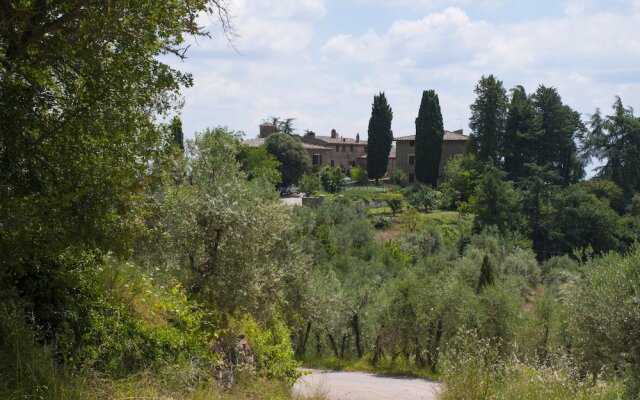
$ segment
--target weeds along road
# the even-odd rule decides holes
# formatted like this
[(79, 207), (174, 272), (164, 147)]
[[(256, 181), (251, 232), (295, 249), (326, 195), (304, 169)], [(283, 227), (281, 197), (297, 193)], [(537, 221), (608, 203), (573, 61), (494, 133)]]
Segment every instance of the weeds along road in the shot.
[(294, 392), (304, 398), (316, 396), (330, 400), (436, 400), (440, 387), (440, 383), (427, 381), (423, 379), (403, 377), (390, 377), (360, 372), (336, 372), (304, 369), (305, 372), (311, 372), (298, 379), (293, 388)]

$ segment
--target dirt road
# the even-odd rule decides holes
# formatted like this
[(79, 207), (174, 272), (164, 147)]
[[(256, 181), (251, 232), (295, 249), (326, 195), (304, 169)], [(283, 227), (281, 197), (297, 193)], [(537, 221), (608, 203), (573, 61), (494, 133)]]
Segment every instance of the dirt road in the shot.
[(312, 373), (300, 377), (294, 386), (294, 391), (304, 397), (320, 393), (324, 394), (330, 400), (436, 400), (440, 384), (421, 379), (401, 377), (385, 377), (367, 373), (357, 372), (339, 372), (312, 370), (305, 370)]

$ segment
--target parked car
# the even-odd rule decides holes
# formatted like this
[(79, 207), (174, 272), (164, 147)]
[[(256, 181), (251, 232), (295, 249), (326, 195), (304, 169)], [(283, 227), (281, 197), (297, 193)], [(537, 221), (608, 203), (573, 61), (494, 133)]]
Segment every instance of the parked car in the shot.
[(300, 189), (295, 185), (291, 184), (293, 185), (284, 186), (280, 188), (280, 194), (283, 195), (299, 194), (300, 193)]

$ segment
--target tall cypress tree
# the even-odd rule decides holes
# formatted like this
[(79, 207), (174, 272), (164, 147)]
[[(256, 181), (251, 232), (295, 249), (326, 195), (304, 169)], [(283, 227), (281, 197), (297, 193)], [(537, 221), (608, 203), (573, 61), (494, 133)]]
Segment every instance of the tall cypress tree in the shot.
[(442, 117), (438, 96), (434, 90), (423, 91), (421, 103), (416, 123), (415, 154), (415, 168), (416, 178), (419, 182), (432, 185), (434, 188), (437, 184), (441, 159), (444, 131)]
[(174, 117), (171, 122), (170, 128), (171, 130), (171, 136), (172, 142), (176, 145), (181, 149), (184, 150), (184, 136), (182, 128), (182, 123), (179, 117)]
[(504, 135), (502, 143), (501, 156), (504, 160), (504, 169), (509, 175), (510, 179), (517, 179), (526, 175), (524, 164), (536, 162), (535, 145), (533, 140), (535, 111), (532, 103), (522, 86), (517, 86), (511, 90), (511, 100), (508, 110)]
[(372, 113), (369, 121), (368, 132), (367, 167), (367, 172), (369, 177), (377, 181), (384, 176), (387, 170), (388, 159), (393, 140), (393, 134), (391, 129), (391, 125), (393, 116), (392, 109), (388, 104), (384, 92), (380, 92), (378, 95), (374, 95), (374, 100), (372, 106)]
[(470, 107), (472, 113), (469, 126), (472, 132), (470, 142), (471, 149), (478, 157), (481, 161), (492, 161), (496, 164), (499, 160), (499, 150), (505, 126), (507, 111), (507, 97), (502, 81), (496, 79), (494, 75), (490, 75), (487, 77), (483, 76), (475, 88), (475, 92), (477, 96), (475, 101)]

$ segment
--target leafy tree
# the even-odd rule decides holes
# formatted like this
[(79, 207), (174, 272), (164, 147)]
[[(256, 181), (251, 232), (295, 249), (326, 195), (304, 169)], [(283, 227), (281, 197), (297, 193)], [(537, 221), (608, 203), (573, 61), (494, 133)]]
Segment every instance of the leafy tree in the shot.
[(483, 76), (476, 86), (475, 91), (477, 96), (475, 101), (471, 106), (471, 115), (469, 125), (472, 131), (470, 142), (471, 149), (481, 161), (490, 161), (496, 164), (500, 161), (500, 150), (504, 134), (505, 124), (507, 116), (507, 97), (502, 81), (496, 79), (494, 75), (490, 75), (487, 77)]
[(275, 127), (276, 132), (280, 132), (288, 134), (293, 135), (295, 130), (293, 127), (293, 123), (295, 120), (295, 118), (290, 118), (282, 119), (279, 117), (270, 117), (270, 121)]
[(283, 180), (279, 170), (281, 163), (271, 154), (267, 150), (265, 146), (253, 147), (242, 146), (239, 151), (237, 159), (241, 163), (241, 167), (247, 174), (247, 178), (250, 180), (261, 177), (264, 178), (274, 186), (278, 185)]
[(512, 180), (522, 177), (526, 174), (525, 163), (536, 163), (536, 145), (534, 139), (534, 128), (535, 110), (532, 102), (522, 86), (517, 86), (511, 90), (511, 100), (508, 109), (506, 120), (504, 135), (502, 142), (501, 155), (504, 159), (503, 163), (504, 169)]
[(407, 178), (407, 176), (405, 172), (401, 169), (397, 167), (394, 167), (389, 173), (389, 179), (391, 183), (402, 186), (406, 184)]
[(402, 208), (404, 200), (402, 195), (399, 193), (395, 193), (391, 192), (393, 193), (387, 193), (384, 198), (387, 204), (392, 210), (392, 214), (395, 216), (397, 212), (399, 212)]
[(339, 192), (344, 185), (344, 173), (341, 167), (331, 168), (333, 167), (324, 167), (320, 173), (320, 178), (322, 185), (323, 189), (328, 192), (332, 193)]
[(419, 182), (437, 187), (442, 150), (444, 130), (438, 96), (433, 90), (423, 91), (421, 103), (416, 123), (415, 154), (415, 166), (416, 178)]
[(495, 226), (502, 232), (516, 229), (520, 227), (521, 207), (521, 199), (519, 193), (515, 190), (510, 182), (504, 181), (505, 173), (494, 167), (490, 167), (484, 175), (479, 184), (476, 195), (475, 211), (476, 213), (475, 226), (477, 231), (484, 227)]
[(389, 155), (393, 140), (393, 135), (391, 127), (393, 116), (392, 109), (388, 104), (384, 93), (382, 92), (374, 96), (374, 100), (372, 106), (372, 111), (368, 127), (367, 173), (369, 177), (377, 181), (385, 175), (387, 168)]
[(305, 172), (309, 171), (311, 167), (311, 162), (307, 153), (304, 148), (300, 139), (285, 133), (276, 133), (269, 136), (266, 141), (266, 149), (271, 154), (281, 163), (280, 170), (283, 185), (296, 184)]
[(602, 161), (606, 160), (605, 164), (600, 168), (599, 176), (611, 180), (623, 189), (627, 204), (635, 193), (640, 191), (640, 119), (635, 117), (631, 108), (624, 107), (620, 98), (616, 97), (613, 107), (614, 113), (603, 118), (599, 110), (591, 117), (590, 125), (591, 129), (585, 143), (586, 154)]
[(418, 208), (423, 207), (425, 212), (426, 212), (439, 206), (439, 193), (431, 187), (425, 186), (420, 186), (414, 191), (409, 194), (409, 201), (414, 207)]
[(308, 196), (311, 196), (321, 188), (321, 179), (317, 173), (305, 173), (302, 178), (300, 182), (300, 190)]
[(563, 104), (560, 96), (555, 88), (549, 88), (541, 85), (532, 96), (532, 101), (536, 111), (535, 124), (535, 131), (536, 163), (540, 166), (548, 165), (564, 180), (565, 184), (576, 182), (583, 177), (584, 171), (582, 163), (578, 156), (576, 140), (583, 135), (585, 128), (580, 119), (580, 115), (569, 107)]
[(445, 167), (445, 180), (457, 194), (458, 199), (464, 202), (469, 201), (470, 197), (474, 195), (485, 170), (485, 166), (480, 162), (471, 154), (465, 154), (463, 155), (457, 155), (450, 160)]
[(369, 181), (369, 179), (366, 172), (363, 168), (359, 167), (353, 167), (351, 170), (350, 175), (351, 179), (356, 182), (360, 184), (367, 184)]

